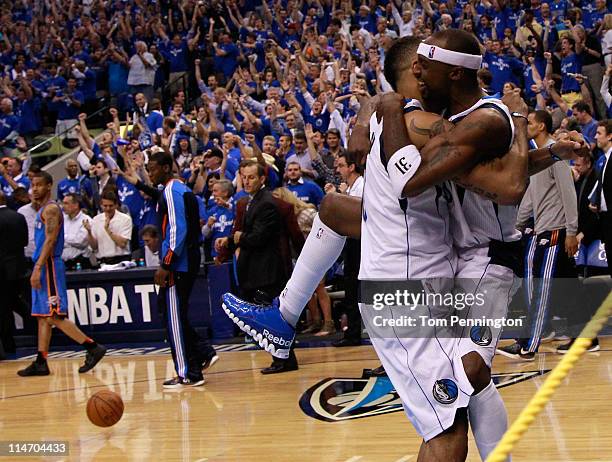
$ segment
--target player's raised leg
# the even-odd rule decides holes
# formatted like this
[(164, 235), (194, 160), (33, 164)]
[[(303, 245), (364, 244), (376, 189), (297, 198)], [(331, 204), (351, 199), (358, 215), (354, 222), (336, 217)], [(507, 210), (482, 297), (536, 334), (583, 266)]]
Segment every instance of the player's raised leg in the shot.
[(229, 293), (223, 296), (223, 308), (230, 318), (238, 320), (237, 325), (246, 333), (253, 336), (260, 346), (277, 358), (287, 358), (295, 336), (295, 326), (304, 308), (327, 271), (339, 257), (346, 241), (346, 237), (337, 231), (351, 233), (351, 237), (359, 237), (361, 217), (361, 199), (339, 194), (327, 194), (322, 202), (319, 214), (315, 217), (311, 231), (307, 238), (290, 279), (278, 298), (274, 299), (271, 305), (263, 306), (247, 302)]

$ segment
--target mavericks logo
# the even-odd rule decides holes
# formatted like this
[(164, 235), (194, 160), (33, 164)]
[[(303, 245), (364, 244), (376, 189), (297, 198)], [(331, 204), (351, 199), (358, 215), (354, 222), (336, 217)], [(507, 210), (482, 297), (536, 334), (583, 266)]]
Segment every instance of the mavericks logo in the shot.
[[(375, 416), (403, 410), (401, 400), (388, 377), (368, 377), (363, 378), (326, 378), (308, 389), (301, 397), (299, 403), (300, 407), (304, 413), (314, 418), (328, 422), (335, 422)], [(492, 379), (497, 388), (505, 387), (545, 374), (551, 370), (516, 372), (494, 374)], [(457, 385), (451, 380), (443, 379), (436, 382), (433, 391), (436, 400), (443, 404), (448, 404), (454, 402), (458, 395)]]
[(442, 404), (451, 404), (457, 399), (458, 395), (458, 389), (457, 385), (453, 380), (447, 379), (440, 379), (435, 382), (433, 388), (432, 392), (435, 399)]
[(470, 331), (470, 337), (473, 342), (477, 345), (482, 346), (488, 346), (492, 341), (492, 336), (491, 329), (487, 326), (473, 326)]

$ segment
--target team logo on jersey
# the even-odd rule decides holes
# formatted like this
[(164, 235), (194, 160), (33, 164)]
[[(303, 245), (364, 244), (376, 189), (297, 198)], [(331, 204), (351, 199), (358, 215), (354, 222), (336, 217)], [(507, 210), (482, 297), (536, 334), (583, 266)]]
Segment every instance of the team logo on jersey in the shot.
[(59, 301), (60, 301), (58, 296), (50, 296), (48, 299), (48, 306), (51, 308), (55, 308), (59, 305)]
[(470, 331), (470, 337), (473, 342), (477, 345), (482, 346), (487, 346), (491, 344), (492, 340), (492, 334), (491, 329), (487, 326), (473, 326)]
[(433, 59), (434, 58), (435, 48), (434, 46), (431, 46), (429, 51), (428, 56), (429, 59)]
[(435, 382), (432, 391), (433, 395), (436, 400), (442, 404), (451, 404), (457, 399), (458, 395), (458, 387), (456, 383), (452, 380), (448, 379), (440, 379)]
[[(375, 416), (395, 412), (399, 412), (403, 410), (400, 398), (388, 377), (364, 377), (358, 378), (326, 378), (308, 389), (300, 398), (299, 405), (303, 412), (311, 417), (328, 422), (335, 422)], [(539, 370), (537, 371), (511, 372), (493, 374), (492, 379), (497, 388), (501, 388), (512, 385), (547, 373), (551, 370)], [(457, 386), (452, 380), (444, 379), (437, 382), (433, 393), (438, 387), (438, 393), (446, 399), (450, 398), (449, 385), (445, 383), (438, 385), (439, 382), (450, 382), (455, 391), (455, 397), (449, 402), (453, 402), (458, 396)]]

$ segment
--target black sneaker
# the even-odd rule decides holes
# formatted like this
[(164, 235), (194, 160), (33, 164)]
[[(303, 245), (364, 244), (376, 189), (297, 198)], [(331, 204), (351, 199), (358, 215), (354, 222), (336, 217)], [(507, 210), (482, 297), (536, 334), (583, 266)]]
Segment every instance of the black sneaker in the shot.
[[(568, 343), (561, 345), (557, 347), (556, 352), (559, 354), (565, 354), (571, 347), (574, 343), (576, 339), (571, 339)], [(596, 352), (600, 350), (600, 346), (599, 343), (598, 338), (594, 338), (590, 346), (586, 351), (589, 352)]]
[(512, 359), (518, 359), (524, 361), (533, 361), (535, 358), (535, 352), (528, 352), (522, 349), (521, 345), (518, 342), (513, 344), (505, 347), (497, 348), (496, 351), (497, 353)]
[(79, 373), (84, 373), (94, 368), (97, 363), (105, 356), (107, 350), (105, 346), (99, 343), (93, 350), (87, 351), (85, 361), (83, 365), (78, 369)]
[(200, 379), (195, 381), (188, 379), (184, 379), (178, 376), (163, 382), (163, 389), (183, 389), (193, 387), (198, 387), (204, 385), (205, 381), (203, 377)]
[(33, 361), (29, 366), (24, 369), (18, 371), (17, 374), (22, 377), (35, 376), (45, 376), (50, 374), (50, 370), (49, 370), (47, 362), (41, 363), (36, 362), (38, 361)]
[(215, 353), (214, 353), (202, 363), (202, 370), (207, 370), (211, 368), (218, 362), (219, 358), (219, 356)]
[(378, 367), (373, 369), (363, 369), (362, 376), (362, 378), (383, 377), (387, 377), (388, 376), (384, 368), (382, 365)]

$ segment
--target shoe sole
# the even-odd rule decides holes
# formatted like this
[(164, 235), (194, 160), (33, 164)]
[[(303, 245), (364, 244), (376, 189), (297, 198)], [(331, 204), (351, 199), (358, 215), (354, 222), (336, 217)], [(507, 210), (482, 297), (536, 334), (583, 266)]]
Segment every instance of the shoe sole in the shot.
[(261, 348), (275, 357), (281, 359), (286, 359), (289, 357), (290, 349), (283, 349), (277, 348), (265, 338), (253, 328), (250, 325), (246, 324), (230, 311), (224, 303), (222, 303), (222, 308), (230, 319), (245, 333), (251, 336), (254, 340)]
[(500, 349), (496, 349), (496, 353), (502, 355), (511, 359), (515, 359), (520, 360), (526, 362), (530, 362), (535, 360), (535, 355), (532, 357), (527, 357), (529, 358), (519, 355), (521, 354), (514, 354), (506, 352)]
[(203, 379), (199, 381), (191, 384), (181, 384), (183, 383), (168, 385), (162, 385), (162, 388), (166, 390), (171, 390), (186, 389), (198, 387), (203, 386), (205, 383), (205, 379)]
[(209, 360), (207, 365), (203, 366), (202, 370), (210, 370), (219, 360), (219, 356), (215, 354), (210, 360)]
[(515, 354), (509, 353), (505, 351), (500, 349), (496, 349), (496, 354), (498, 354), (507, 357), (511, 359), (517, 359), (519, 358), (519, 354)]
[(79, 369), (79, 373), (85, 373), (91, 370), (103, 359), (107, 352), (107, 350), (104, 346), (104, 350), (102, 355), (96, 360), (95, 361), (92, 366), (88, 368), (83, 370)]
[[(601, 348), (598, 344), (596, 347), (585, 350), (589, 353), (594, 353), (600, 351)], [(565, 354), (570, 350), (560, 350), (562, 351), (556, 350), (556, 353), (564, 355)]]

